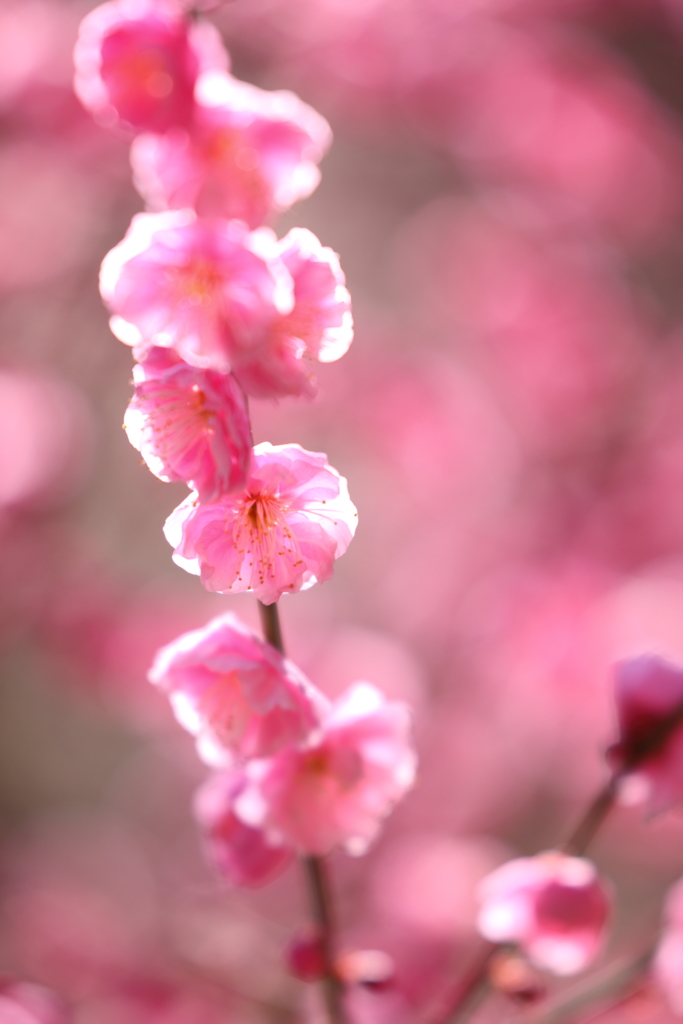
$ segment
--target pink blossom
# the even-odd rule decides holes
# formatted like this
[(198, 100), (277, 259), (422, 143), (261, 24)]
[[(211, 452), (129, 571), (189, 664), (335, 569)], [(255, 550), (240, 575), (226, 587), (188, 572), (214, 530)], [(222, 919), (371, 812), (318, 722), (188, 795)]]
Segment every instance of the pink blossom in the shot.
[(222, 878), (233, 885), (251, 888), (257, 888), (271, 881), (287, 868), (293, 857), (293, 851), (290, 847), (270, 844), (262, 831), (245, 824), (234, 814), (234, 801), (244, 785), (243, 775), (240, 771), (219, 773), (209, 777), (196, 793), (194, 803), (194, 813), (204, 835), (208, 858)]
[(661, 811), (683, 800), (683, 669), (653, 655), (642, 655), (616, 665), (615, 696), (620, 739), (608, 752), (608, 759), (616, 771), (633, 774), (643, 785), (643, 794), (649, 796), (650, 810)]
[(266, 92), (222, 72), (207, 72), (199, 79), (195, 92), (196, 103), (192, 125), (188, 130), (174, 129), (164, 134), (146, 134), (138, 136), (131, 149), (131, 159), (136, 187), (153, 210), (192, 207), (201, 215), (241, 219), (253, 228), (263, 224), (273, 211), (283, 211), (312, 192), (319, 182), (320, 174), (317, 165), (331, 141), (331, 132), (324, 118), (290, 92)]
[(326, 700), (294, 665), (268, 644), (257, 637), (235, 616), (229, 613), (212, 620), (204, 627), (184, 634), (160, 650), (149, 673), (149, 680), (168, 694), (178, 721), (197, 738), (200, 752), (209, 763), (228, 764), (234, 755), (241, 757), (267, 756), (286, 745), (301, 741), (316, 727), (327, 705)]
[(303, 745), (283, 749), (272, 758), (250, 761), (245, 770), (249, 783), (236, 800), (235, 810), (244, 823), (263, 828), (273, 841), (289, 843), (310, 854), (327, 854), (336, 844), (343, 844), (352, 855), (364, 853), (395, 804), (411, 787), (415, 778), (416, 759), (410, 736), (410, 716), (407, 705), (389, 701), (370, 683), (356, 683), (334, 705), (318, 733)]
[(216, 501), (225, 493), (242, 489), (246, 482), (251, 456), (251, 440), (249, 416), (244, 394), (233, 376), (195, 368), (178, 359), (169, 349), (153, 347), (144, 362), (134, 367), (135, 393), (124, 416), (124, 426), (131, 444), (140, 451), (151, 471), (164, 481), (185, 481), (198, 492), (200, 502)]
[(135, 130), (160, 131), (189, 122), (192, 114), (194, 86), (199, 73), (203, 68), (227, 66), (227, 59), (220, 37), (215, 28), (207, 22), (192, 24), (173, 0), (114, 0), (97, 7), (83, 19), (74, 53), (76, 72), (74, 88), (83, 105), (105, 124), (113, 125), (118, 122)]
[(191, 210), (135, 215), (125, 238), (104, 258), (100, 279), (101, 296), (114, 314), (110, 325), (115, 334), (142, 354), (152, 345), (174, 348), (180, 357), (195, 366), (229, 373), (233, 356), (243, 350), (262, 346), (277, 316), (290, 312), (294, 303), (292, 278), (278, 257), (274, 236), (261, 232), (250, 234), (239, 221), (199, 221)]
[(345, 354), (353, 338), (353, 325), (349, 295), (338, 257), (331, 249), (322, 246), (314, 234), (304, 228), (294, 228), (279, 243), (280, 258), (293, 278), (294, 304), (291, 312), (276, 319), (261, 351), (244, 349), (237, 353), (234, 362), (234, 372), (248, 393), (260, 397), (277, 397), (283, 395), (316, 394), (316, 383), (312, 370), (313, 361), (333, 362)]
[(314, 361), (331, 362), (343, 356), (353, 338), (350, 300), (337, 256), (305, 229), (294, 229), (279, 243), (270, 228), (250, 233), (240, 221), (202, 220), (189, 210), (136, 215), (125, 238), (103, 260), (100, 282), (102, 297), (114, 315), (110, 321), (113, 332), (142, 356), (153, 345), (172, 348), (189, 364), (234, 374), (248, 393), (264, 398), (316, 392), (311, 366)]
[(174, 561), (189, 572), (199, 576), (207, 590), (222, 593), (252, 592), (265, 604), (273, 603), (285, 592), (297, 592), (331, 578), (335, 559), (345, 552), (355, 532), (357, 512), (349, 497), (346, 481), (327, 463), (325, 454), (306, 451), (297, 444), (274, 446), (266, 442), (255, 446), (251, 471), (245, 490), (240, 495), (224, 495), (219, 502), (200, 505), (195, 491), (170, 515), (165, 524), (165, 536), (174, 548)]
[(667, 896), (665, 907), (665, 926), (653, 963), (654, 973), (675, 1014), (683, 1014), (683, 880), (679, 880)]
[(609, 909), (609, 900), (592, 863), (586, 859), (571, 857), (552, 851), (532, 857), (509, 861), (486, 877), (480, 887), (481, 908), (478, 923), (481, 934), (492, 942), (517, 942), (535, 965), (559, 975), (568, 975), (583, 970), (596, 955), (603, 937)]

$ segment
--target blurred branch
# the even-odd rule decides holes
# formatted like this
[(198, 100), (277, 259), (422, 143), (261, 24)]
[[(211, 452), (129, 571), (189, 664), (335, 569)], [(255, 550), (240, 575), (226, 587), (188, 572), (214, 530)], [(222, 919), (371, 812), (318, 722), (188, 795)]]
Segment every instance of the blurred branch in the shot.
[(621, 775), (614, 774), (596, 796), (585, 811), (579, 822), (562, 848), (563, 852), (571, 856), (582, 856), (612, 808), (617, 796)]
[[(608, 1004), (595, 1012), (601, 1013), (618, 1005), (633, 994), (642, 975), (648, 968), (655, 949), (656, 940), (654, 940), (634, 958), (621, 958), (600, 971), (531, 1012), (515, 1017), (515, 1024), (569, 1024), (579, 1016), (583, 1017), (587, 1008), (602, 997), (608, 1000)], [(616, 1002), (612, 1000), (618, 995)]]

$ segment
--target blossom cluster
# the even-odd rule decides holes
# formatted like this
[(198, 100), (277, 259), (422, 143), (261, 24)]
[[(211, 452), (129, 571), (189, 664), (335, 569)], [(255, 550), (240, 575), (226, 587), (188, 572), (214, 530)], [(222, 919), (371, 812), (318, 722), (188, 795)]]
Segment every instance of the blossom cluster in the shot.
[[(331, 133), (324, 119), (290, 93), (267, 93), (232, 77), (216, 30), (171, 0), (116, 0), (93, 11), (83, 22), (76, 54), (78, 96), (99, 121), (134, 136), (131, 151), (134, 182), (147, 207), (103, 262), (100, 283), (114, 335), (133, 349), (135, 393), (124, 418), (128, 436), (156, 477), (186, 483), (192, 491), (167, 520), (165, 532), (177, 564), (199, 577), (207, 590), (224, 595), (250, 590), (264, 606), (327, 579), (355, 533), (356, 515), (345, 481), (322, 454), (293, 445), (252, 444), (248, 400), (315, 394), (315, 364), (336, 361), (352, 341), (350, 302), (337, 256), (306, 229), (296, 228), (279, 240), (269, 220), (314, 190)], [(296, 853), (321, 857), (340, 844), (350, 853), (363, 853), (393, 806), (412, 785), (415, 769), (407, 708), (368, 683), (357, 682), (332, 703), (290, 660), (228, 613), (161, 648), (150, 673), (151, 682), (168, 695), (178, 721), (196, 739), (197, 753), (213, 773), (195, 796), (195, 814), (220, 874), (235, 885), (261, 886), (283, 871)], [(566, 976), (586, 968), (602, 947), (612, 898), (592, 862), (566, 848), (509, 861), (488, 876), (480, 887), (479, 932), (493, 944), (515, 944), (535, 967)], [(511, 230), (506, 259), (529, 292), (526, 319), (501, 319), (491, 298), (502, 273), (489, 254), (497, 228), (461, 224), (456, 251), (477, 287), (457, 281), (455, 301), (483, 335), (545, 346), (554, 319), (543, 303), (568, 311), (567, 361), (585, 343), (581, 324), (618, 320), (619, 303), (602, 305), (593, 292), (592, 270), (573, 258), (546, 267)], [(681, 799), (681, 672), (648, 656), (622, 664), (617, 672), (618, 742), (608, 751), (614, 791), (649, 793), (651, 809), (660, 810)], [(676, 1006), (675, 978), (680, 962), (679, 896), (670, 902), (670, 925), (654, 967)], [(603, 395), (614, 371), (598, 367), (594, 381), (545, 400), (560, 424), (583, 410), (585, 393)], [(544, 414), (530, 401), (526, 431), (537, 442)]]
[(294, 851), (323, 855), (340, 843), (354, 854), (363, 853), (392, 806), (412, 785), (416, 762), (409, 739), (410, 719), (406, 705), (387, 700), (369, 683), (356, 683), (333, 704), (292, 663), (250, 631), (230, 612), (160, 649), (149, 679), (167, 693), (179, 722), (196, 738), (199, 756), (216, 770), (197, 794), (195, 810), (207, 837), (209, 853), (223, 876), (238, 885), (261, 885), (287, 866)]
[[(336, 361), (353, 339), (350, 301), (337, 255), (307, 230), (296, 227), (280, 240), (266, 221), (315, 189), (320, 176), (317, 166), (332, 138), (327, 121), (291, 93), (262, 91), (230, 76), (227, 55), (214, 28), (169, 0), (115, 0), (93, 10), (83, 21), (75, 53), (77, 94), (100, 122), (134, 134), (131, 156), (134, 181), (149, 210), (134, 217), (126, 237), (104, 258), (99, 283), (114, 335), (133, 348), (135, 392), (123, 420), (129, 438), (157, 478), (186, 483), (192, 490), (165, 523), (175, 562), (200, 578), (205, 589), (225, 595), (250, 590), (264, 606), (331, 578), (335, 560), (348, 549), (358, 517), (344, 478), (319, 454), (296, 445), (253, 444), (248, 399), (315, 394), (315, 363)], [(322, 856), (339, 844), (356, 854), (364, 851), (393, 805), (411, 787), (416, 769), (407, 706), (387, 700), (371, 683), (355, 683), (333, 704), (280, 652), (228, 613), (160, 649), (148, 678), (168, 695), (180, 724), (196, 737), (199, 756), (214, 771), (196, 797), (196, 816), (205, 833), (210, 854), (223, 877), (237, 885), (262, 885), (286, 867), (295, 852)]]

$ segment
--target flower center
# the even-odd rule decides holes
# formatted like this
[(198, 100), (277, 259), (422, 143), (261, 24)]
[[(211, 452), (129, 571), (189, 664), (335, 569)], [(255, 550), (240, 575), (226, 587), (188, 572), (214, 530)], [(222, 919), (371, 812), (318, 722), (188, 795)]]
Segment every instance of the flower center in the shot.
[(207, 305), (211, 303), (221, 282), (221, 276), (216, 270), (212, 262), (206, 259), (197, 259), (181, 270), (180, 288), (182, 295), (194, 305)]

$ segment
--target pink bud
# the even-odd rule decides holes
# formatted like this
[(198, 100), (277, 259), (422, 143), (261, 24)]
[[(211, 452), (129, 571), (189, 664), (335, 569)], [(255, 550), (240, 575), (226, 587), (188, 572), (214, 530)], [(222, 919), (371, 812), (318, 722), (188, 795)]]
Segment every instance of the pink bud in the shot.
[(615, 697), (620, 740), (608, 750), (608, 759), (618, 773), (628, 773), (642, 784), (643, 796), (648, 797), (652, 811), (662, 810), (683, 800), (683, 669), (654, 655), (644, 655), (617, 664), (615, 679)]
[(384, 991), (391, 986), (395, 973), (395, 965), (391, 956), (380, 950), (350, 950), (339, 955), (336, 960), (337, 971), (342, 981), (349, 985), (360, 985), (374, 991)]
[(325, 976), (325, 961), (322, 941), (319, 934), (315, 931), (307, 931), (300, 934), (292, 939), (287, 948), (285, 955), (287, 967), (290, 973), (301, 981), (316, 982)]
[(485, 878), (480, 887), (481, 908), (478, 923), (481, 934), (491, 942), (517, 942), (535, 965), (559, 975), (569, 975), (584, 969), (596, 955), (602, 942), (609, 909), (609, 900), (591, 862), (552, 851), (529, 858), (522, 858), (508, 862)]

